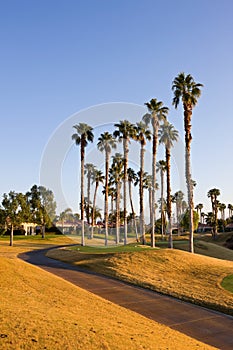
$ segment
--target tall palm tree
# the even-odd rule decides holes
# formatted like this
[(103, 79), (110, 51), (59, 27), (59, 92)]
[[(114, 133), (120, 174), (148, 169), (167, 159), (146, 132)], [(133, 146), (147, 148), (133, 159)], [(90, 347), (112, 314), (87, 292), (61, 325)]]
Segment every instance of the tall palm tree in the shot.
[(128, 182), (129, 196), (131, 208), (132, 216), (134, 224), (135, 229), (136, 239), (138, 242), (138, 236), (137, 225), (135, 213), (133, 204), (132, 195), (132, 183), (136, 183), (135, 182), (137, 178), (137, 175), (133, 169), (132, 168), (128, 168), (127, 170)]
[[(145, 103), (148, 109), (149, 113), (146, 114), (143, 118), (143, 120), (148, 124), (150, 121), (152, 125), (152, 135), (153, 139), (152, 148), (152, 207), (155, 208), (155, 195), (156, 173), (156, 160), (157, 154), (158, 138), (159, 122), (165, 120), (169, 110), (168, 107), (163, 106), (163, 102), (159, 101), (155, 98), (150, 100), (150, 102)], [(152, 215), (153, 215), (152, 219), (151, 238), (152, 238), (151, 242), (151, 246), (155, 248), (155, 240), (154, 236), (155, 228), (155, 212), (153, 209)]]
[(84, 173), (87, 177), (87, 206), (86, 210), (87, 216), (87, 221), (89, 225), (90, 223), (90, 194), (91, 180), (93, 173), (95, 169), (95, 166), (91, 163), (86, 163), (84, 166)]
[(142, 243), (144, 244), (146, 243), (145, 232), (144, 211), (144, 196), (143, 185), (144, 165), (144, 157), (146, 142), (147, 140), (151, 140), (151, 133), (147, 125), (147, 124), (142, 121), (136, 124), (135, 128), (136, 134), (135, 138), (140, 144), (140, 175), (139, 188), (140, 208), (140, 234), (142, 239)]
[(171, 166), (170, 162), (171, 154), (171, 148), (173, 147), (173, 143), (178, 140), (178, 132), (174, 127), (173, 125), (166, 121), (165, 121), (163, 125), (162, 124), (159, 130), (159, 135), (160, 139), (159, 142), (164, 144), (165, 146), (166, 159), (167, 177), (167, 210), (168, 222), (169, 244), (170, 248), (173, 248), (172, 231), (171, 216), (172, 218), (171, 201), (171, 183), (170, 178)]
[(77, 132), (72, 135), (72, 138), (75, 142), (76, 145), (80, 145), (81, 166), (81, 226), (82, 224), (81, 233), (81, 245), (85, 246), (84, 231), (84, 169), (85, 153), (85, 149), (88, 144), (88, 142), (93, 142), (94, 136), (92, 127), (84, 123), (80, 123), (78, 124), (73, 126), (76, 131)]
[(185, 143), (185, 166), (187, 189), (188, 196), (189, 214), (189, 230), (190, 234), (189, 245), (189, 251), (194, 254), (193, 235), (193, 209), (194, 205), (193, 200), (193, 187), (191, 171), (191, 142), (192, 138), (191, 133), (191, 121), (193, 109), (196, 105), (199, 98), (201, 94), (201, 89), (200, 89), (203, 85), (195, 82), (193, 78), (190, 74), (186, 75), (182, 72), (175, 78), (172, 84), (172, 89), (174, 93), (173, 105), (177, 108), (181, 100), (183, 104), (184, 114)]
[(120, 153), (116, 153), (112, 158), (112, 163), (111, 167), (109, 171), (110, 177), (109, 181), (110, 185), (115, 185), (116, 193), (116, 244), (119, 244), (120, 238), (119, 230), (120, 216), (120, 199), (121, 181), (123, 176), (122, 172), (124, 164), (124, 161), (122, 156)]
[(218, 208), (219, 200), (218, 202), (217, 198), (220, 194), (220, 190), (216, 188), (212, 188), (214, 189), (209, 190), (207, 194), (207, 195), (211, 200), (212, 209), (213, 217), (213, 223), (214, 227), (213, 232), (213, 238), (216, 239), (217, 235), (217, 218)]
[(127, 177), (128, 161), (129, 145), (130, 139), (134, 137), (135, 133), (135, 129), (133, 124), (126, 120), (124, 120), (114, 125), (114, 126), (118, 129), (114, 131), (113, 135), (121, 141), (123, 142), (124, 164), (124, 168), (123, 187), (123, 191), (124, 211), (124, 243), (126, 246), (127, 242)]
[(145, 187), (148, 191), (149, 197), (149, 212), (150, 216), (149, 214), (150, 220), (150, 227), (152, 224), (153, 217), (152, 210), (153, 212), (152, 201), (152, 175), (151, 175), (147, 173), (145, 174), (144, 185), (144, 189)]
[(161, 160), (157, 162), (157, 172), (160, 172), (161, 190), (161, 201), (160, 205), (161, 219), (161, 233), (163, 239), (164, 237), (164, 228), (165, 224), (164, 219), (164, 184), (164, 174), (166, 170), (166, 162), (163, 160)]
[(91, 239), (93, 238), (94, 226), (95, 220), (96, 202), (97, 192), (99, 185), (99, 184), (104, 182), (104, 177), (102, 171), (95, 169), (94, 170), (91, 175), (92, 181), (92, 183), (95, 183), (95, 188), (93, 200), (92, 217), (92, 224), (91, 235)]
[(225, 218), (225, 213), (226, 205), (223, 203), (219, 203), (219, 209), (221, 214), (221, 218), (224, 222)]
[(105, 245), (109, 244), (108, 243), (108, 186), (109, 166), (109, 162), (110, 158), (111, 150), (116, 148), (116, 141), (112, 134), (108, 132), (103, 132), (98, 139), (97, 147), (101, 152), (105, 152), (105, 202), (104, 211), (105, 231)]

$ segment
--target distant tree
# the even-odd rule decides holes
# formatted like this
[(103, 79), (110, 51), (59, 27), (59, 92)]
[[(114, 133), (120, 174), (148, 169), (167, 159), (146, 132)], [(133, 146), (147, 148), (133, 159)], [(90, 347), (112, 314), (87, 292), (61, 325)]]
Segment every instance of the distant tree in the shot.
[(170, 178), (171, 170), (171, 160), (170, 162), (171, 156), (171, 149), (176, 141), (178, 140), (178, 132), (174, 127), (174, 126), (167, 121), (165, 121), (163, 125), (162, 124), (159, 130), (159, 135), (160, 139), (159, 142), (165, 145), (166, 162), (167, 176), (167, 206), (168, 224), (169, 240), (169, 244), (170, 248), (173, 248), (172, 229), (171, 216), (172, 216), (171, 195), (171, 176)]
[(176, 206), (176, 218), (177, 224), (178, 234), (179, 236), (180, 230), (180, 222), (182, 211), (182, 203), (184, 196), (184, 194), (181, 190), (174, 193), (172, 200), (175, 204)]
[[(160, 172), (161, 190), (161, 200), (160, 204), (161, 222), (161, 233), (163, 239), (164, 237), (164, 230), (165, 226), (164, 217), (164, 209), (163, 211), (164, 205), (164, 174), (166, 171), (166, 161), (163, 160), (159, 160), (157, 164), (157, 172)], [(156, 222), (158, 222), (157, 220)]]
[(128, 161), (129, 145), (130, 139), (134, 138), (135, 134), (135, 130), (134, 125), (127, 120), (120, 121), (120, 122), (114, 125), (117, 129), (113, 132), (114, 137), (118, 138), (121, 143), (122, 140), (123, 144), (123, 154), (124, 169), (123, 186), (123, 191), (124, 211), (124, 243), (126, 246), (127, 242), (127, 177)]
[[(152, 128), (152, 140), (153, 138), (152, 147), (152, 207), (155, 208), (155, 204), (156, 202), (155, 197), (156, 175), (156, 159), (157, 155), (158, 137), (158, 133), (160, 122), (165, 120), (168, 113), (169, 109), (163, 105), (163, 102), (159, 101), (155, 98), (153, 98), (149, 102), (145, 103), (148, 109), (149, 113), (148, 113), (143, 117), (143, 121), (147, 123), (151, 122)], [(155, 210), (152, 212), (153, 216), (152, 221), (151, 240), (152, 238), (151, 245), (153, 247), (155, 247), (155, 238), (154, 234), (155, 230)]]
[(96, 200), (98, 188), (100, 183), (103, 183), (104, 179), (104, 177), (102, 171), (95, 169), (93, 173), (92, 174), (92, 183), (95, 183), (95, 188), (93, 202), (92, 219), (92, 225), (91, 236), (91, 240), (93, 237), (94, 227), (96, 216), (95, 209), (96, 211)]
[(123, 174), (124, 162), (122, 155), (120, 153), (116, 153), (112, 158), (112, 164), (110, 169), (109, 172), (110, 175), (109, 182), (111, 186), (115, 186), (116, 192), (116, 220), (115, 218), (116, 226), (116, 244), (118, 244), (120, 240), (120, 233), (119, 229), (120, 221), (120, 198), (121, 182), (123, 178)]
[(4, 210), (4, 215), (6, 224), (9, 229), (10, 227), (10, 246), (13, 246), (13, 235), (15, 226), (20, 225), (22, 219), (18, 212), (19, 210), (19, 205), (18, 194), (13, 191), (10, 191), (9, 194), (4, 193), (2, 203)]
[(89, 207), (91, 202), (90, 198), (90, 194), (91, 180), (93, 173), (95, 170), (95, 166), (91, 163), (86, 163), (84, 166), (84, 173), (87, 177), (87, 193), (86, 210), (86, 215), (88, 224), (90, 224), (90, 209)]
[(113, 136), (113, 135), (108, 132), (103, 132), (98, 139), (97, 147), (100, 151), (105, 153), (105, 199), (104, 212), (105, 232), (105, 245), (109, 244), (108, 243), (108, 200), (109, 174), (109, 164), (111, 152), (111, 150), (116, 148), (116, 140)]
[(233, 214), (233, 205), (232, 204), (228, 204), (228, 207), (227, 207), (229, 211), (229, 218), (231, 218)]
[(85, 153), (85, 148), (87, 147), (88, 143), (89, 142), (93, 142), (94, 136), (92, 127), (84, 123), (80, 123), (78, 124), (73, 126), (76, 131), (77, 132), (72, 135), (72, 138), (75, 142), (76, 145), (80, 145), (80, 149), (81, 169), (81, 223), (82, 227), (81, 232), (81, 245), (85, 247), (84, 228), (84, 175)]
[(145, 231), (144, 209), (144, 196), (143, 185), (144, 165), (144, 157), (146, 142), (147, 140), (151, 140), (151, 133), (146, 123), (142, 122), (138, 122), (136, 125), (135, 129), (136, 133), (136, 139), (140, 144), (140, 171), (139, 192), (140, 212), (140, 233), (143, 245), (144, 244), (146, 244)]
[(64, 225), (65, 221), (69, 218), (70, 214), (72, 214), (72, 210), (70, 208), (66, 208), (65, 210), (61, 212), (59, 216), (59, 220), (61, 220), (62, 226), (62, 232), (64, 235)]
[[(189, 218), (189, 209), (187, 209), (183, 216), (181, 220), (180, 225), (182, 227), (186, 230), (189, 231), (190, 226), (189, 228), (190, 223)], [(198, 226), (199, 216), (197, 212), (197, 211), (194, 210), (193, 213), (193, 229), (196, 230), (197, 230)]]
[(195, 210), (196, 209), (198, 213), (199, 210), (199, 218), (201, 223), (202, 212), (203, 206), (202, 202), (201, 204), (200, 202), (197, 206), (196, 204)]
[(220, 190), (216, 188), (212, 188), (214, 189), (209, 190), (207, 194), (207, 196), (211, 199), (212, 211), (214, 219), (213, 226), (213, 238), (216, 239), (217, 235), (217, 226), (218, 228), (217, 221), (218, 208), (219, 200), (218, 202), (217, 198), (220, 194)]
[(191, 172), (191, 143), (192, 139), (191, 130), (191, 121), (192, 117), (193, 109), (196, 105), (199, 98), (201, 94), (201, 89), (200, 89), (203, 85), (195, 82), (193, 78), (190, 74), (186, 75), (182, 72), (175, 78), (172, 84), (172, 89), (174, 93), (173, 104), (176, 109), (181, 101), (182, 101), (184, 112), (184, 118), (185, 140), (185, 156), (186, 178), (188, 197), (188, 202), (190, 219), (190, 223), (189, 227), (190, 231), (189, 249), (192, 254), (194, 252), (193, 237), (193, 186)]
[(132, 184), (134, 184), (137, 179), (137, 175), (133, 169), (132, 168), (128, 168), (127, 170), (128, 180), (128, 184), (129, 194), (131, 209), (132, 219), (134, 223), (135, 231), (136, 235), (136, 239), (138, 242), (138, 237), (137, 224), (136, 219), (133, 202), (132, 197)]

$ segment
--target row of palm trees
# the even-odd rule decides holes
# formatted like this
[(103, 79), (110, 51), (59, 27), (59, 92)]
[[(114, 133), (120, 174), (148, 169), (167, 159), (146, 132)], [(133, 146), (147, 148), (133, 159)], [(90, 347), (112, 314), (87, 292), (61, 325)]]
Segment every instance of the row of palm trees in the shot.
[[(169, 109), (162, 104), (164, 103), (154, 98), (145, 104), (148, 109), (148, 113), (143, 116), (142, 120), (134, 125), (126, 120), (121, 121), (115, 125), (116, 129), (112, 135), (107, 131), (101, 134), (98, 140), (97, 146), (99, 150), (105, 154), (105, 201), (104, 210), (105, 232), (105, 244), (108, 245), (108, 223), (109, 167), (111, 151), (115, 148), (117, 140), (123, 143), (123, 191), (124, 213), (124, 244), (127, 244), (127, 190), (128, 174), (127, 176), (129, 145), (131, 139), (137, 140), (140, 144), (140, 168), (139, 187), (140, 209), (140, 234), (145, 242), (145, 233), (144, 212), (143, 195), (144, 157), (146, 142), (152, 139), (152, 186), (151, 197), (153, 210), (152, 211), (151, 246), (155, 248), (155, 240), (154, 236), (155, 228), (155, 206), (156, 200), (155, 196), (156, 184), (156, 163), (158, 142), (164, 143), (165, 148), (167, 179), (167, 204), (168, 226), (170, 241), (170, 247), (172, 247), (171, 210), (170, 160), (171, 154), (171, 148), (178, 137), (178, 133), (174, 126), (167, 121), (167, 117)], [(184, 112), (185, 146), (185, 160), (186, 178), (190, 219), (190, 252), (193, 252), (193, 183), (191, 173), (191, 121), (193, 108), (197, 103), (199, 96), (200, 98), (202, 84), (196, 84), (193, 78), (190, 74), (181, 73), (173, 80), (172, 89), (174, 94), (173, 105), (177, 108), (182, 101)], [(81, 244), (84, 245), (84, 166), (85, 148), (89, 142), (93, 142), (94, 136), (92, 127), (84, 123), (80, 123), (74, 126), (76, 133), (71, 136), (76, 144), (80, 145), (81, 167), (81, 206), (82, 236)], [(152, 126), (152, 134), (148, 126), (150, 122)], [(116, 159), (115, 166), (117, 166)]]

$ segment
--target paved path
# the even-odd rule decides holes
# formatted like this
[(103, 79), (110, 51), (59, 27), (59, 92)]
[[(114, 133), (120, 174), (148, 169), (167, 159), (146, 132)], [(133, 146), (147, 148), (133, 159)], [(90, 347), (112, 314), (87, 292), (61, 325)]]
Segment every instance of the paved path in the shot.
[(40, 250), (24, 253), (19, 255), (20, 258), (47, 271), (65, 279), (78, 286), (91, 292), (112, 302), (134, 311), (178, 331), (222, 350), (233, 350), (233, 318), (216, 312), (187, 303), (178, 300), (170, 297), (161, 295), (158, 293), (137, 287), (108, 277), (85, 271), (74, 266), (55, 260), (49, 258), (44, 255), (47, 250)]

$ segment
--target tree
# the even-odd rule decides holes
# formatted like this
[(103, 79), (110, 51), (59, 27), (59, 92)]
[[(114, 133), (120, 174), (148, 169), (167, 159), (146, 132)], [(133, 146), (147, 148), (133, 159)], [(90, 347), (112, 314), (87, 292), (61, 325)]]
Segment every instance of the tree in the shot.
[[(152, 145), (152, 207), (155, 208), (155, 201), (156, 203), (155, 196), (156, 174), (156, 162), (157, 152), (158, 138), (158, 134), (159, 124), (161, 120), (165, 120), (169, 110), (167, 107), (163, 106), (163, 102), (159, 101), (155, 98), (150, 100), (150, 102), (145, 103), (148, 109), (149, 113), (146, 114), (143, 118), (143, 120), (148, 124), (150, 121), (152, 125), (153, 144)], [(151, 238), (152, 238), (151, 242), (151, 246), (155, 248), (155, 240), (154, 236), (155, 226), (155, 212), (153, 209), (152, 216), (153, 214), (152, 221)]]
[(71, 208), (66, 208), (65, 210), (61, 212), (59, 216), (59, 220), (61, 220), (62, 226), (62, 232), (64, 235), (64, 222), (67, 221), (67, 220), (70, 216), (72, 213), (72, 212)]
[(176, 205), (176, 216), (177, 224), (178, 236), (180, 232), (180, 223), (182, 208), (182, 202), (184, 197), (184, 193), (181, 191), (176, 191), (173, 197), (173, 201)]
[(142, 239), (142, 243), (145, 244), (146, 243), (145, 232), (144, 211), (144, 196), (143, 185), (144, 165), (144, 157), (146, 142), (146, 140), (151, 140), (151, 133), (146, 123), (142, 122), (137, 123), (135, 128), (136, 134), (135, 138), (140, 144), (140, 172), (139, 191), (140, 211), (140, 234)]
[(165, 121), (163, 125), (162, 124), (159, 130), (159, 135), (160, 139), (159, 142), (164, 144), (165, 146), (166, 159), (167, 179), (167, 208), (168, 222), (169, 244), (170, 248), (173, 248), (172, 231), (172, 227), (171, 218), (172, 214), (171, 201), (171, 182), (170, 178), (171, 168), (170, 160), (171, 156), (171, 148), (173, 147), (173, 143), (178, 140), (178, 132), (174, 127), (174, 126), (167, 121)]
[(211, 200), (212, 209), (213, 217), (213, 238), (216, 239), (217, 235), (217, 220), (218, 206), (219, 202), (218, 202), (217, 198), (220, 194), (220, 190), (216, 188), (212, 188), (214, 189), (209, 190), (207, 194), (208, 198), (212, 199)]
[(199, 210), (199, 218), (201, 223), (202, 212), (203, 206), (202, 202), (201, 204), (200, 202), (197, 206), (196, 204), (195, 210), (196, 209), (198, 213)]
[(223, 232), (224, 232), (225, 228), (225, 213), (226, 205), (223, 203), (219, 203), (218, 206), (219, 209), (221, 214), (221, 220)]
[(108, 132), (103, 132), (98, 139), (97, 147), (101, 152), (105, 152), (105, 202), (104, 211), (105, 231), (105, 245), (109, 244), (108, 243), (108, 189), (109, 183), (108, 185), (109, 169), (109, 162), (110, 158), (111, 150), (116, 148), (116, 141), (112, 134)]
[(93, 238), (94, 226), (96, 216), (95, 213), (96, 207), (96, 203), (97, 191), (100, 183), (103, 183), (104, 179), (104, 177), (102, 171), (95, 169), (94, 170), (92, 174), (92, 183), (95, 183), (95, 188), (93, 201), (92, 218), (92, 226), (91, 235), (91, 239)]
[(190, 74), (186, 75), (182, 72), (175, 78), (172, 84), (172, 89), (174, 93), (174, 97), (172, 102), (176, 109), (182, 100), (184, 112), (184, 119), (185, 141), (185, 168), (187, 188), (188, 198), (188, 202), (190, 219), (190, 223), (189, 227), (190, 231), (189, 247), (189, 251), (194, 254), (193, 235), (193, 206), (194, 208), (193, 199), (193, 187), (191, 171), (191, 143), (192, 139), (191, 130), (191, 121), (192, 117), (193, 109), (196, 105), (199, 98), (201, 94), (201, 89), (200, 89), (203, 85), (195, 82), (193, 78)]
[(87, 214), (87, 221), (89, 225), (90, 223), (90, 194), (91, 180), (93, 173), (95, 169), (95, 166), (91, 163), (86, 163), (84, 166), (84, 174), (86, 174), (87, 178), (87, 206), (86, 210)]
[(232, 216), (233, 210), (233, 205), (232, 204), (228, 204), (228, 207), (227, 207), (229, 211), (229, 218), (233, 217)]
[(114, 131), (113, 135), (121, 141), (123, 141), (123, 154), (124, 168), (123, 187), (123, 191), (124, 211), (124, 243), (126, 246), (127, 242), (127, 177), (128, 161), (129, 145), (128, 147), (131, 138), (134, 138), (135, 134), (135, 129), (133, 124), (126, 120), (124, 120), (119, 123), (113, 125), (118, 129)]
[(119, 244), (120, 236), (119, 232), (120, 214), (120, 199), (121, 181), (123, 177), (122, 171), (124, 166), (124, 160), (121, 154), (120, 153), (116, 153), (112, 158), (112, 163), (111, 167), (109, 171), (110, 177), (109, 181), (110, 185), (114, 185), (116, 190), (116, 244)]
[(165, 225), (164, 210), (164, 174), (166, 170), (166, 163), (164, 160), (160, 160), (157, 164), (157, 172), (160, 172), (161, 188), (161, 201), (160, 205), (161, 219), (161, 233), (163, 239), (164, 237), (164, 229)]
[[(190, 229), (190, 219), (189, 208), (187, 208), (186, 211), (183, 216), (181, 220), (180, 225), (182, 227), (186, 230), (189, 231)], [(197, 212), (194, 209), (193, 214), (193, 228), (195, 231), (198, 227), (199, 216)]]
[(2, 204), (4, 208), (5, 220), (8, 228), (9, 226), (10, 228), (10, 246), (13, 246), (13, 236), (14, 228), (15, 226), (20, 224), (21, 222), (21, 218), (18, 212), (19, 210), (19, 205), (18, 194), (13, 191), (10, 191), (9, 194), (4, 193), (3, 197)]
[(45, 238), (45, 227), (51, 227), (52, 223), (56, 216), (56, 203), (54, 199), (54, 195), (52, 191), (42, 186), (33, 185), (30, 190), (30, 191), (26, 193), (27, 199), (30, 204), (31, 216), (32, 221), (37, 224), (41, 226), (42, 238)]
[(137, 175), (133, 169), (132, 168), (128, 168), (127, 170), (128, 180), (128, 185), (129, 193), (130, 203), (131, 207), (132, 217), (134, 223), (136, 238), (137, 242), (138, 240), (138, 236), (137, 225), (135, 213), (133, 204), (132, 195), (132, 183), (136, 183), (135, 182), (137, 178)]
[(81, 245), (85, 247), (84, 226), (84, 171), (85, 153), (85, 149), (88, 144), (88, 142), (93, 142), (94, 136), (92, 127), (84, 123), (80, 123), (78, 124), (73, 126), (76, 131), (77, 132), (72, 135), (72, 139), (76, 142), (74, 143), (79, 146), (80, 144), (80, 149), (81, 171), (81, 223), (82, 227), (81, 232)]

